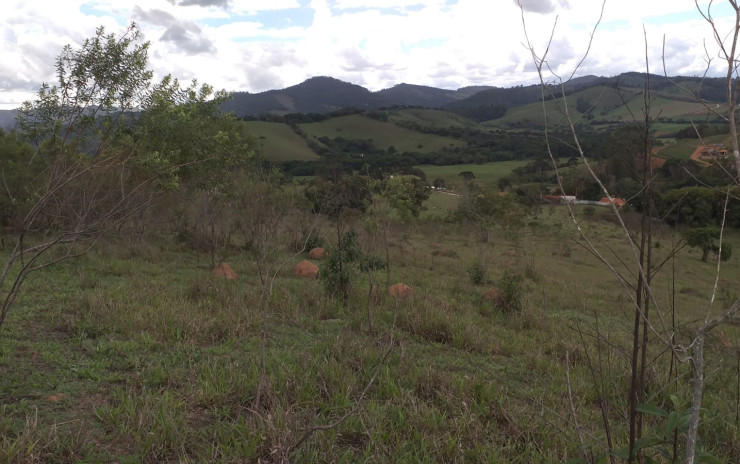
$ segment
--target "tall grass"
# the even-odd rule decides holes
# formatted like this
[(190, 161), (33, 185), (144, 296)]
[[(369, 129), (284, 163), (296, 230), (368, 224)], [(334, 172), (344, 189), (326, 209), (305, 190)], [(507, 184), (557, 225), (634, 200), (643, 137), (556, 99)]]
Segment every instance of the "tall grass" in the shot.
[[(267, 379), (258, 409), (254, 403), (260, 374), (260, 283), (248, 254), (236, 254), (229, 262), (240, 277), (233, 282), (211, 278), (205, 257), (166, 244), (148, 247), (145, 255), (118, 242), (76, 262), (43, 271), (30, 284), (0, 335), (0, 462), (395, 462), (563, 462), (582, 455), (569, 416), (566, 362), (581, 427), (596, 438), (602, 436), (600, 406), (608, 394), (616, 440), (624, 443), (623, 404), (629, 364), (622, 354), (629, 345), (631, 304), (611, 275), (571, 237), (558, 209), (520, 230), (512, 240), (496, 229), (491, 243), (480, 243), (466, 225), (431, 222), (394, 226), (390, 249), (392, 283), (403, 282), (413, 287), (416, 295), (400, 302), (382, 293), (372, 297), (373, 332), (367, 330), (365, 309), (368, 284), (361, 275), (352, 287), (347, 306), (326, 296), (318, 282), (294, 278), (287, 269), (278, 275), (267, 318), (266, 363)], [(707, 417), (700, 434), (714, 453), (731, 463), (740, 448), (735, 420), (738, 325), (729, 325), (707, 342), (712, 353), (706, 391)], [(712, 270), (688, 249), (676, 255), (676, 278), (661, 272), (654, 282), (660, 302), (672, 299), (672, 286), (692, 289), (678, 294), (676, 317), (678, 327), (700, 318), (712, 285)], [(472, 284), (466, 270), (478, 259), (487, 262), (487, 279), (497, 286), (513, 275), (521, 285), (517, 310), (508, 312), (480, 299), (490, 286)], [(614, 226), (595, 218), (582, 224), (597, 241), (609, 246), (615, 258), (626, 250)], [(649, 391), (656, 403), (665, 402), (666, 367), (656, 364)], [(313, 433), (298, 449), (293, 446), (310, 427), (330, 424), (358, 405), (357, 412), (337, 427)], [(597, 388), (591, 377), (598, 360), (612, 381), (604, 391)], [(740, 277), (738, 266), (728, 265), (721, 277), (732, 283)], [(684, 382), (689, 368), (679, 364), (679, 382)], [(610, 344), (595, 342), (598, 331)], [(384, 364), (379, 360), (393, 346)], [(672, 243), (668, 234), (660, 242)]]

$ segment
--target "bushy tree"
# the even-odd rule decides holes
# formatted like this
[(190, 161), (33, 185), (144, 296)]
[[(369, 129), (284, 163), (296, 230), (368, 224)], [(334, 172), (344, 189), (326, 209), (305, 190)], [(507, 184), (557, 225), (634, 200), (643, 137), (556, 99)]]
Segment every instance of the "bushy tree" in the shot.
[(389, 201), (390, 205), (397, 210), (403, 219), (407, 219), (410, 217), (418, 217), (423, 208), (423, 204), (429, 197), (431, 192), (429, 186), (420, 178), (414, 175), (397, 175), (387, 180), (383, 194)]
[(343, 214), (351, 210), (359, 212), (364, 212), (372, 201), (372, 197), (367, 178), (363, 176), (352, 175), (342, 177), (336, 182), (318, 178), (306, 188), (305, 194), (312, 206), (314, 212), (323, 214), (333, 219), (339, 218)]
[(221, 93), (214, 100), (210, 86), (181, 88), (176, 80), (167, 77), (159, 84), (152, 86), (152, 72), (147, 69), (148, 43), (142, 43), (138, 29), (133, 23), (122, 35), (108, 34), (101, 28), (77, 50), (67, 45), (56, 60), (58, 86), (43, 84), (35, 101), (24, 103), (18, 114), (19, 132), (33, 145), (33, 155), (23, 163), (33, 162), (36, 173), (23, 187), (28, 202), (22, 216), (13, 225), (14, 248), (7, 256), (0, 278), (1, 326), (28, 275), (36, 270), (84, 253), (103, 235), (112, 230), (119, 232), (130, 219), (142, 213), (160, 192), (179, 188), (184, 180), (197, 185), (209, 185), (249, 153), (237, 132), (213, 120)]
[(720, 255), (722, 261), (726, 261), (731, 257), (732, 249), (729, 243), (723, 243), (721, 253), (720, 252), (720, 229), (712, 225), (707, 227), (703, 227), (688, 229), (684, 234), (687, 244), (692, 247), (700, 248), (702, 252), (701, 260), (706, 262), (710, 251)]
[(0, 225), (6, 227), (16, 225), (20, 222), (33, 199), (33, 189), (28, 188), (34, 184), (34, 179), (39, 175), (42, 168), (39, 158), (33, 156), (33, 148), (27, 143), (20, 139), (18, 134), (14, 132), (7, 133), (0, 128), (0, 186)]

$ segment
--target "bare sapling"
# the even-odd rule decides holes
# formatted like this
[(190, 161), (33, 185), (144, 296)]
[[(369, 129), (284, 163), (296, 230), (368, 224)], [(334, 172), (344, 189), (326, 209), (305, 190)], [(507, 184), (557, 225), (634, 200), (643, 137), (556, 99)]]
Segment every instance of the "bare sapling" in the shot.
[[(668, 324), (654, 294), (652, 282), (656, 271), (663, 266), (655, 266), (652, 245), (653, 198), (654, 178), (651, 168), (651, 152), (650, 127), (654, 119), (651, 115), (650, 77), (646, 42), (646, 66), (647, 72), (642, 119), (635, 118), (642, 130), (643, 147), (640, 153), (642, 210), (639, 234), (635, 237), (626, 225), (619, 209), (612, 201), (611, 208), (631, 250), (634, 283), (618, 269), (627, 263), (615, 264), (600, 251), (581, 226), (572, 207), (568, 205), (571, 218), (586, 248), (610, 270), (627, 293), (634, 308), (634, 323), (631, 331), (632, 341), (628, 420), (629, 442), (625, 457), (628, 462), (642, 462), (642, 444), (637, 446), (645, 432), (641, 404), (649, 400), (645, 397), (647, 368), (655, 362), (650, 357), (650, 346), (657, 344), (661, 346), (656, 352), (656, 356), (666, 352), (671, 353), (671, 371), (674, 359), (690, 365), (693, 373), (691, 401), (691, 421), (685, 436), (685, 449), (684, 462), (695, 463), (704, 381), (704, 347), (707, 334), (715, 327), (732, 319), (740, 307), (740, 300), (736, 300), (717, 313), (713, 305), (717, 290), (716, 284), (708, 306), (706, 318), (695, 330), (695, 335), (687, 346), (678, 345), (674, 336), (675, 322)], [(603, 180), (584, 151), (573, 119), (570, 115), (565, 83), (574, 76), (588, 55), (598, 27), (602, 19), (605, 1), (602, 5), (601, 15), (596, 22), (584, 56), (565, 80), (556, 74), (548, 61), (548, 56), (555, 34), (555, 25), (543, 53), (538, 54), (527, 33), (524, 7), (522, 15), (526, 44), (538, 73), (542, 91), (542, 104), (545, 121), (544, 136), (562, 194), (566, 194), (554, 155), (551, 149), (551, 139), (558, 136), (549, 122), (548, 103), (556, 109), (562, 118), (572, 146), (593, 180), (609, 201), (613, 198)], [(734, 116), (738, 95), (736, 78), (738, 58), (737, 41), (740, 30), (740, 10), (736, 1), (728, 0), (737, 14), (734, 29), (728, 34), (718, 31), (710, 10), (713, 2), (701, 14), (710, 25), (720, 50), (720, 55), (727, 63), (727, 120), (730, 125), (731, 143), (736, 171), (740, 176), (740, 158)], [(718, 254), (715, 282), (719, 280), (721, 260)], [(608, 454), (612, 460), (616, 450), (609, 443)], [(737, 185), (736, 176), (728, 176), (728, 183)], [(680, 249), (679, 245), (669, 253), (669, 258)], [(725, 221), (723, 216), (720, 230), (724, 231)], [(721, 251), (722, 237), (720, 233), (719, 247)], [(731, 195), (728, 188), (726, 199)], [(606, 422), (605, 431), (610, 428)], [(550, 83), (553, 78), (557, 84)]]

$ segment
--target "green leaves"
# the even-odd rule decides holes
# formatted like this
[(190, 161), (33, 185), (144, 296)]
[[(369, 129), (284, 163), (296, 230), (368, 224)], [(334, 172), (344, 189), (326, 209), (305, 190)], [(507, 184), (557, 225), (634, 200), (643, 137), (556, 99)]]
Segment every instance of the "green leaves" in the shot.
[(668, 412), (664, 409), (659, 407), (653, 404), (647, 403), (637, 405), (635, 409), (639, 412), (650, 415), (662, 417), (668, 417)]
[(420, 178), (414, 175), (396, 175), (387, 180), (383, 194), (388, 199), (391, 206), (396, 209), (403, 218), (414, 217), (418, 217), (423, 207), (423, 202), (429, 198), (431, 191), (424, 181)]
[(680, 417), (678, 411), (671, 411), (668, 415), (665, 426), (663, 432), (666, 436), (674, 432), (678, 425)]
[(126, 111), (130, 111), (140, 107), (149, 88), (153, 73), (146, 68), (148, 42), (141, 43), (139, 30), (132, 24), (123, 35), (106, 34), (103, 27), (98, 28), (95, 36), (86, 40), (79, 50), (65, 45), (56, 62), (56, 71), (59, 82), (58, 87), (45, 85), (40, 90), (36, 101), (24, 103), (19, 112), (18, 118), (20, 129), (39, 145), (49, 149), (51, 158), (56, 153), (86, 149), (86, 141), (94, 141), (101, 151), (126, 128), (120, 116)]
[(147, 96), (143, 112), (137, 122), (136, 131), (140, 156), (147, 157), (149, 153), (157, 153), (156, 165), (161, 173), (170, 177), (164, 184), (169, 185), (176, 181), (199, 189), (226, 192), (230, 187), (228, 180), (235, 170), (249, 165), (254, 158), (254, 152), (251, 148), (251, 141), (242, 137), (236, 120), (231, 114), (222, 114), (220, 106), (229, 96), (224, 92), (215, 92), (211, 86), (193, 81), (186, 87), (182, 87), (177, 79), (167, 76)]

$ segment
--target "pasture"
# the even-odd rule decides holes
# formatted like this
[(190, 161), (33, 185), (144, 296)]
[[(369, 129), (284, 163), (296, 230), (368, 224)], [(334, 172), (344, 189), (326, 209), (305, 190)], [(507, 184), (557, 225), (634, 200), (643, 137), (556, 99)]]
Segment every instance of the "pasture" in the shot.
[(281, 123), (258, 121), (243, 121), (244, 135), (253, 137), (256, 143), (255, 146), (262, 154), (266, 160), (277, 162), (292, 160), (316, 160), (320, 158), (311, 150), (303, 139), (290, 128), (287, 124)]
[(399, 152), (415, 152), (426, 153), (435, 152), (447, 147), (465, 146), (464, 142), (455, 139), (413, 131), (392, 124), (367, 117), (363, 115), (351, 115), (332, 118), (321, 122), (300, 124), (299, 127), (315, 141), (324, 136), (333, 139), (338, 137), (357, 140), (371, 140), (375, 147), (385, 150), (392, 146)]
[[(661, 156), (670, 159), (680, 159), (684, 160), (689, 159), (695, 150), (702, 142), (697, 139), (679, 139), (674, 143), (663, 148), (659, 151)], [(714, 143), (724, 144), (728, 142), (728, 134), (716, 135), (703, 138), (703, 142), (707, 144), (716, 144)]]
[[(586, 445), (598, 451), (604, 436), (599, 403), (610, 401), (610, 432), (617, 443), (625, 443), (625, 391), (629, 364), (624, 355), (631, 343), (632, 293), (588, 251), (561, 206), (547, 206), (537, 218), (526, 218), (514, 229), (494, 228), (490, 242), (480, 242), (478, 225), (427, 220), (388, 224), (389, 280), (383, 270), (373, 276), (381, 291), (370, 291), (366, 273), (356, 275), (347, 305), (324, 295), (321, 281), (294, 278), (289, 268), (306, 254), (283, 251), (274, 263), (283, 262), (265, 307), (259, 298), (263, 290), (252, 254), (235, 249), (226, 259), (240, 277), (232, 282), (211, 277), (209, 258), (166, 239), (131, 237), (108, 242), (79, 260), (33, 274), (0, 335), (0, 462), (458, 462), (561, 463), (581, 456), (570, 400), (572, 396)], [(675, 343), (688, 343), (697, 320), (717, 311), (735, 294), (740, 272), (737, 255), (722, 266), (716, 302), (710, 306), (716, 263), (701, 263), (698, 250), (683, 247), (672, 259), (669, 252), (679, 237), (664, 228), (655, 234), (654, 262), (667, 262), (653, 282), (662, 331), (675, 333)], [(699, 432), (706, 447), (724, 462), (738, 462), (737, 392), (739, 325), (724, 325), (707, 340), (706, 417)], [(649, 380), (650, 402), (672, 408), (665, 386), (685, 406), (690, 394), (689, 366), (679, 363), (670, 375), (665, 347), (655, 340), (651, 354), (655, 359)], [(610, 262), (630, 279), (626, 235), (600, 215), (578, 210), (579, 226)], [(515, 276), (521, 308), (508, 314), (481, 298), (491, 286), (499, 286)], [(355, 224), (367, 253), (386, 254), (371, 212)], [(414, 297), (400, 302), (383, 295), (386, 284), (404, 282), (415, 289)], [(320, 223), (318, 231), (330, 247), (335, 235), (332, 223)], [(660, 418), (647, 416), (646, 433), (660, 433), (664, 425)], [(469, 274), (473, 264), (485, 272), (481, 284), (473, 284)], [(608, 379), (607, 392), (593, 377), (596, 369)]]
[(474, 181), (483, 185), (495, 186), (498, 179), (507, 176), (516, 168), (526, 165), (529, 161), (523, 160), (516, 160), (514, 161), (506, 161), (477, 164), (467, 164), (440, 166), (434, 165), (420, 165), (415, 167), (420, 169), (425, 173), (427, 180), (430, 184), (437, 178), (443, 179), (447, 187), (453, 189), (457, 186), (462, 184), (463, 180), (459, 175), (460, 172), (469, 171), (473, 173), (475, 177)]
[(423, 127), (440, 127), (445, 128), (456, 127), (467, 128), (471, 127), (475, 128), (477, 123), (471, 120), (447, 111), (422, 108), (415, 108), (411, 109), (389, 110), (389, 121), (394, 123), (401, 122), (410, 122), (418, 124)]

